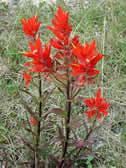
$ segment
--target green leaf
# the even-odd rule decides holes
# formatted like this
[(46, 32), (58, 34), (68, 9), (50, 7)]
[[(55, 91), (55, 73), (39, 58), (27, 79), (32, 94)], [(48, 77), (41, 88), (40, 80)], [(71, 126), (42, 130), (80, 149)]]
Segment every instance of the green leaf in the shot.
[(88, 161), (91, 161), (95, 158), (93, 156), (89, 155), (87, 157)]
[(88, 164), (88, 168), (92, 168), (92, 165), (90, 164)]
[(120, 137), (121, 135), (121, 142), (125, 144), (126, 144), (126, 125), (123, 125), (121, 133)]
[(7, 138), (6, 137), (7, 132), (8, 134), (8, 129), (6, 128), (5, 127), (3, 124), (0, 124), (0, 143), (4, 143), (4, 142)]
[(3, 126), (5, 125), (0, 124), (0, 132), (3, 133), (7, 133), (8, 131), (8, 129)]
[(78, 163), (73, 164), (76, 166), (78, 166)]
[(0, 135), (1, 136), (0, 139), (0, 144), (3, 143), (4, 143), (5, 139), (5, 138)]

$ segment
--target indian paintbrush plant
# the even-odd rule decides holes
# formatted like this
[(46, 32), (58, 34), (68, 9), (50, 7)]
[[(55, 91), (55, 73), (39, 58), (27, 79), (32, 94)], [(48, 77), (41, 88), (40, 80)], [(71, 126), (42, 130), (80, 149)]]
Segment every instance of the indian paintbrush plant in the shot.
[[(27, 125), (25, 129), (31, 134), (33, 142), (28, 142), (28, 140), (25, 136), (21, 136), (21, 138), (30, 151), (29, 153), (30, 161), (23, 164), (29, 164), (33, 168), (50, 167), (46, 165), (51, 161), (54, 162), (54, 167), (61, 168), (69, 168), (76, 165), (75, 163), (85, 157), (85, 158), (89, 155), (93, 153), (91, 149), (93, 142), (90, 142), (89, 138), (93, 132), (96, 127), (96, 123), (100, 121), (103, 115), (108, 115), (108, 109), (110, 104), (106, 99), (102, 97), (101, 93), (101, 89), (99, 87), (97, 92), (96, 97), (92, 97), (87, 99), (80, 99), (90, 110), (82, 110), (82, 114), (85, 115), (87, 114), (87, 120), (91, 120), (92, 123), (83, 139), (78, 135), (74, 137), (74, 134), (76, 134), (75, 129), (73, 134), (73, 127), (76, 128), (80, 127), (80, 121), (76, 120), (73, 121), (72, 116), (73, 107), (79, 96), (80, 91), (90, 84), (95, 84), (95, 80), (96, 76), (101, 72), (95, 68), (97, 64), (105, 55), (99, 53), (96, 47), (96, 43), (95, 39), (92, 43), (85, 42), (85, 44), (81, 43), (78, 35), (70, 36), (72, 31), (72, 24), (69, 24), (69, 13), (61, 9), (59, 6), (57, 13), (52, 21), (53, 26), (46, 26), (56, 37), (50, 38), (48, 44), (46, 42), (43, 47), (40, 39), (40, 35), (38, 32), (41, 24), (38, 20), (37, 16), (34, 16), (28, 19), (28, 22), (25, 18), (21, 20), (23, 27), (23, 31), (26, 36), (29, 40), (29, 44), (30, 50), (22, 52), (22, 55), (28, 58), (28, 61), (24, 64), (25, 70), (23, 77), (25, 81), (25, 87), (23, 91), (31, 95), (33, 94), (28, 92), (29, 83), (36, 85), (39, 93), (39, 97), (37, 101), (38, 110), (37, 112), (33, 111), (31, 107), (28, 104), (24, 103), (25, 107), (29, 113), (27, 116)], [(59, 116), (59, 114), (63, 116), (62, 127), (59, 127), (59, 136), (55, 138), (55, 143), (60, 140), (59, 151), (60, 151), (58, 156), (55, 156), (53, 152), (49, 150), (49, 152), (46, 159), (41, 153), (41, 149), (46, 147), (47, 151), (53, 144), (49, 142), (46, 144), (41, 144), (42, 133), (45, 128), (43, 122), (48, 122), (48, 118), (51, 112)], [(64, 108), (60, 107), (53, 108), (46, 112), (43, 107), (45, 106), (48, 101), (50, 95), (53, 94), (54, 90), (57, 90), (64, 99), (65, 100), (65, 104)], [(48, 95), (43, 93), (42, 86), (43, 82), (48, 84), (52, 82), (54, 87)], [(50, 52), (53, 47), (55, 52)], [(85, 128), (85, 124), (82, 124), (83, 128)], [(37, 81), (38, 79), (38, 83), (34, 83)], [(73, 122), (75, 124), (70, 124)]]

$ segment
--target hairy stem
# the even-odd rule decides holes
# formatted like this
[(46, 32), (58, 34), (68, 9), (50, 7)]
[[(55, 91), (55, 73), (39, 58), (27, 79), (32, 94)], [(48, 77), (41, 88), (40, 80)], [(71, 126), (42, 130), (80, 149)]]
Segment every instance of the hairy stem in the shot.
[(66, 104), (67, 118), (65, 124), (65, 128), (66, 136), (64, 148), (62, 156), (62, 161), (60, 165), (60, 168), (62, 168), (64, 161), (65, 156), (67, 152), (68, 142), (69, 141), (70, 129), (69, 125), (70, 121), (71, 109), (71, 103), (70, 98), (71, 100), (70, 93), (70, 82), (68, 79), (66, 91), (67, 93), (67, 100)]
[[(39, 72), (39, 96), (40, 100), (39, 107), (39, 114), (38, 115), (40, 119), (42, 115), (42, 104), (41, 100), (42, 94), (42, 84), (41, 75)], [(40, 141), (41, 125), (41, 121), (38, 121), (37, 126), (37, 130), (36, 143), (36, 149), (39, 145)], [(39, 156), (38, 151), (36, 151), (37, 165), (38, 168), (39, 166)]]
[(64, 150), (63, 155), (64, 158), (65, 156), (65, 155), (67, 151), (68, 141), (69, 139), (70, 129), (69, 125), (70, 121), (71, 105), (71, 101), (69, 101), (70, 99), (70, 83), (68, 80), (67, 89), (67, 101), (66, 105), (67, 113), (66, 128), (66, 138)]
[[(38, 122), (37, 131), (37, 142), (36, 144), (38, 147), (39, 143), (40, 135), (41, 121)], [(41, 100), (42, 94), (42, 85), (41, 76), (39, 72), (39, 97)], [(42, 114), (42, 103), (40, 100), (39, 106), (39, 118), (41, 118)]]

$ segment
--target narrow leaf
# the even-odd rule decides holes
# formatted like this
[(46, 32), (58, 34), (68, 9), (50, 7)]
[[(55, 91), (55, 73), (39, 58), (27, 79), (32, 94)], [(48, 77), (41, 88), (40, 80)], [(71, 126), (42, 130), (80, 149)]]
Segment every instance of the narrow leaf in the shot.
[[(44, 103), (44, 105), (46, 101), (47, 102), (49, 97), (50, 97), (56, 88), (57, 87), (55, 87), (51, 89), (49, 93), (48, 90), (45, 90), (43, 94), (44, 96), (45, 94), (47, 95), (43, 97), (43, 100), (42, 100)], [(48, 88), (47, 87), (47, 89), (48, 89)], [(46, 92), (47, 92), (48, 93), (46, 93)]]
[(22, 161), (18, 162), (18, 165), (28, 165), (32, 163), (28, 161), (20, 162)]
[(31, 129), (24, 127), (25, 130), (31, 133), (33, 133), (31, 134), (36, 136), (36, 133), (31, 130)]
[(60, 164), (56, 157), (53, 155), (51, 154), (48, 156), (50, 160), (54, 161), (59, 168), (59, 166)]
[(37, 149), (41, 149), (48, 148), (49, 144), (50, 143), (47, 144), (38, 146)]
[[(60, 141), (63, 142), (65, 138), (63, 131), (64, 130), (60, 127), (58, 127), (59, 136), (55, 138), (58, 140), (56, 141)], [(62, 143), (62, 145), (63, 145), (63, 144)]]
[(33, 151), (34, 151), (34, 150), (27, 138), (21, 135), (20, 134), (21, 139), (27, 147)]
[(88, 143), (86, 142), (80, 141), (78, 141), (74, 143), (74, 147), (75, 146), (79, 148), (86, 147), (88, 146)]
[(63, 129), (60, 127), (57, 129), (59, 130), (59, 134), (61, 138), (65, 138), (64, 137)]
[(31, 96), (33, 101), (37, 104), (39, 104), (38, 98), (28, 91), (23, 89), (22, 90), (22, 91)]
[(31, 115), (33, 117), (38, 117), (36, 115), (27, 104), (23, 101), (22, 102), (22, 103), (27, 110)]
[(72, 123), (72, 128), (77, 128), (81, 127), (82, 124), (77, 120), (73, 120)]
[(66, 112), (64, 111), (60, 108), (52, 108), (54, 109), (50, 109), (48, 113), (44, 116), (44, 120), (45, 119), (47, 118), (49, 114), (53, 113), (57, 115), (59, 115), (64, 118), (66, 118)]

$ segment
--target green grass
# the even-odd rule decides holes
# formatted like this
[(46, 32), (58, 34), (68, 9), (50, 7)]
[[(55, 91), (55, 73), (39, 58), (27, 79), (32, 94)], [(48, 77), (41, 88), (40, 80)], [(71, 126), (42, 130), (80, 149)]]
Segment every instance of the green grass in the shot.
[[(92, 165), (93, 168), (97, 167), (102, 168), (126, 168), (126, 157), (125, 159), (126, 151), (126, 97), (126, 4), (125, 0), (110, 0), (101, 2), (97, 0), (90, 1), (88, 9), (83, 5), (78, 6), (76, 11), (75, 9), (68, 6), (63, 6), (70, 14), (70, 22), (72, 22), (73, 28), (73, 32), (71, 36), (78, 33), (83, 44), (86, 41), (92, 42), (96, 38), (98, 50), (106, 55), (104, 59), (98, 64), (98, 68), (101, 70), (101, 74), (97, 78), (95, 86), (89, 86), (79, 94), (85, 98), (96, 93), (98, 87), (102, 87), (103, 94), (111, 103), (109, 115), (104, 122), (103, 127), (96, 131), (97, 144), (94, 148), (97, 158), (89, 162), (87, 158), (87, 164)], [(27, 151), (23, 149), (23, 145), (18, 135), (18, 131), (22, 133), (22, 123), (25, 122), (25, 111), (20, 102), (20, 98), (18, 94), (18, 88), (23, 87), (24, 83), (22, 78), (22, 74), (24, 70), (23, 65), (26, 59), (18, 52), (28, 50), (28, 42), (22, 32), (22, 26), (20, 20), (25, 17), (28, 18), (35, 14), (38, 15), (38, 19), (43, 22), (40, 29), (40, 35), (43, 42), (47, 42), (51, 33), (47, 30), (46, 26), (51, 24), (51, 20), (56, 10), (56, 6), (50, 6), (43, 2), (38, 9), (30, 4), (21, 8), (19, 6), (15, 7), (11, 7), (0, 4), (0, 64), (1, 65), (0, 72), (0, 91), (1, 95), (0, 100), (0, 137), (0, 144), (2, 145), (0, 152), (6, 151), (8, 154), (10, 168), (14, 166), (18, 168), (17, 159), (17, 155), (21, 160), (25, 160), (27, 156)], [(54, 137), (56, 133), (56, 127), (60, 125), (60, 120), (52, 115), (55, 123), (55, 127), (49, 126), (44, 134), (50, 139)], [(60, 104), (64, 105), (64, 101), (56, 91), (54, 97), (53, 95), (44, 110), (48, 110), (51, 104)], [(84, 108), (83, 104), (76, 103), (73, 113), (73, 118), (75, 113), (77, 113), (79, 117), (82, 117), (81, 112)], [(28, 101), (34, 108), (34, 103), (29, 96), (23, 95), (26, 101)], [(55, 154), (60, 144), (55, 144), (50, 150), (53, 150)], [(83, 130), (78, 128), (77, 133), (81, 136), (83, 136)], [(82, 165), (81, 163), (75, 163)]]

